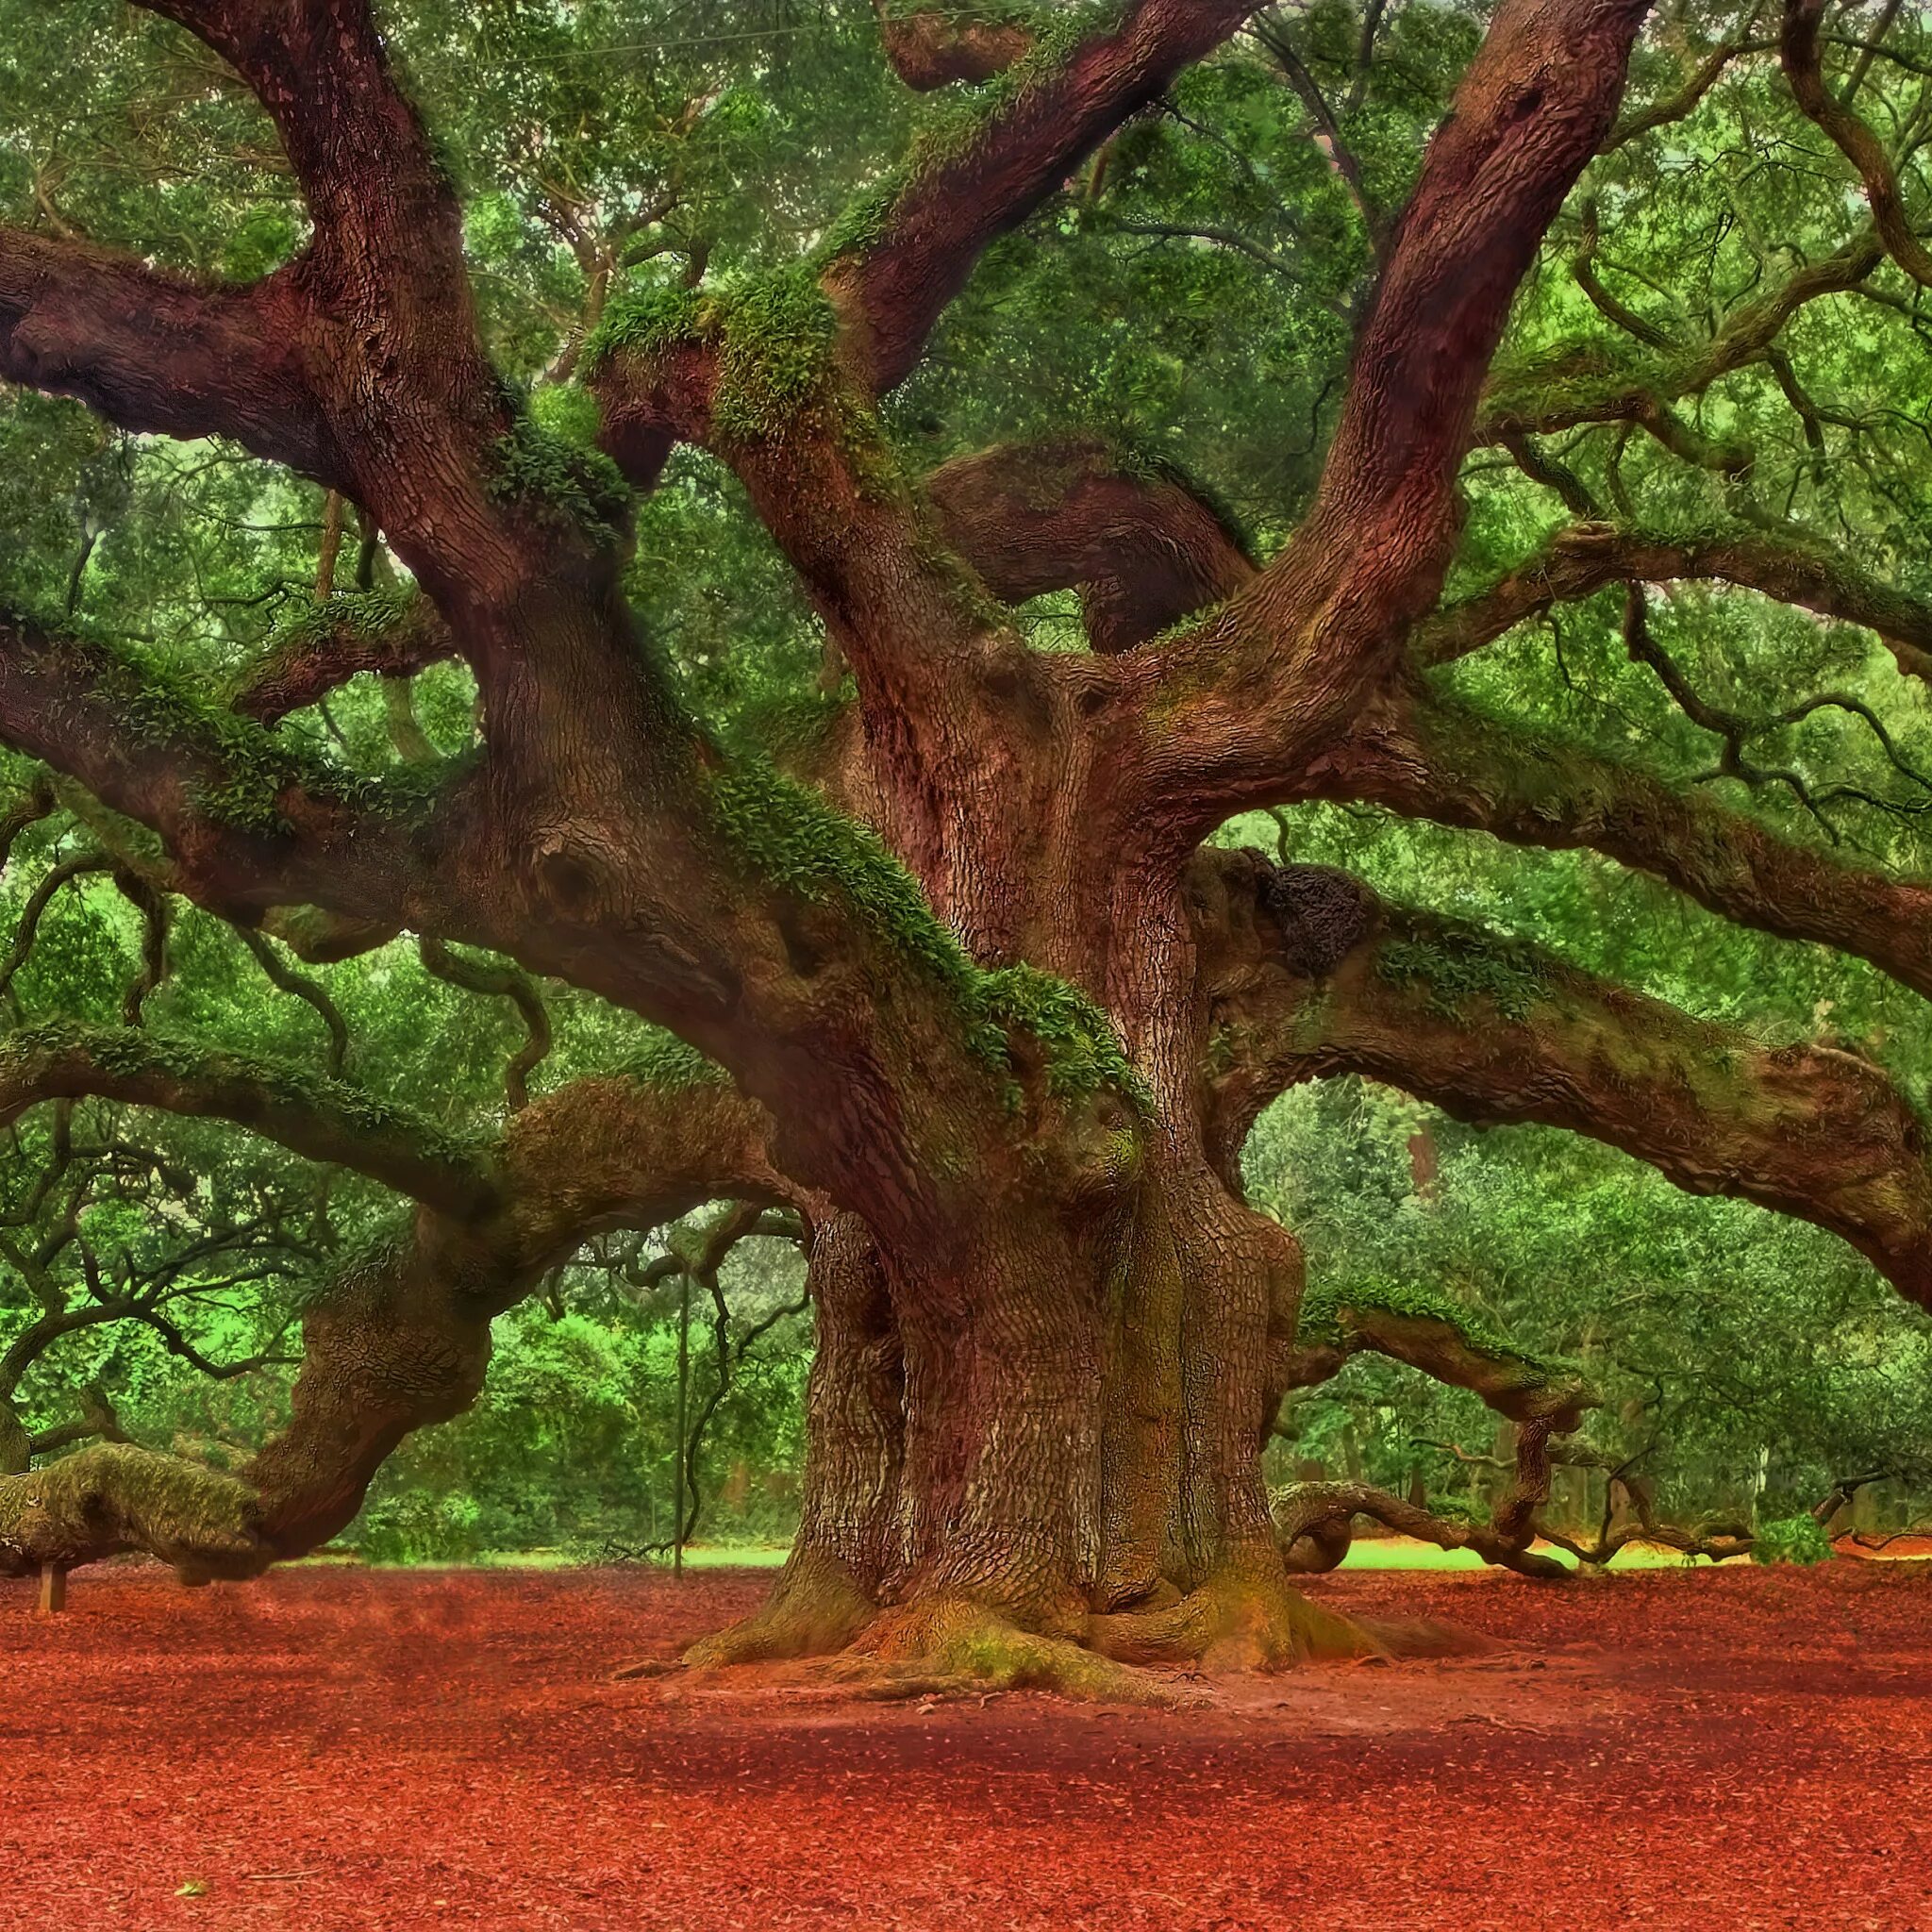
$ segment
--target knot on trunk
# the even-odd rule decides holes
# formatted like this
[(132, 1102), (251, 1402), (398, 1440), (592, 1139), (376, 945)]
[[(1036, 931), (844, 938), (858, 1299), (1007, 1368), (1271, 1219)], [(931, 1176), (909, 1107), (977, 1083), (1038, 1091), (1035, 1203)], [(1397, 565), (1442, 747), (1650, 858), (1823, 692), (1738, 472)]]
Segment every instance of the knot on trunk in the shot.
[(1257, 887), (1260, 904), (1279, 932), (1284, 962), (1295, 974), (1316, 979), (1331, 972), (1370, 930), (1377, 913), (1377, 900), (1352, 875), (1333, 868), (1316, 865), (1270, 866), (1263, 862)]

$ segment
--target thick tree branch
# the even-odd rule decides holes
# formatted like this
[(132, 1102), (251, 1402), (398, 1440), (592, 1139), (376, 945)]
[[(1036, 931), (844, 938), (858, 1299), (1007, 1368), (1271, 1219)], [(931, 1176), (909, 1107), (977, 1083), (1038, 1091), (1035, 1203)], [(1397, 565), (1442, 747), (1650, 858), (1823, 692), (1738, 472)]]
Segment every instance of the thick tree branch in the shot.
[[(909, 374), (937, 318), (965, 283), (986, 247), (1041, 206), (1080, 160), (1133, 114), (1155, 101), (1179, 73), (1226, 41), (1255, 8), (1251, 0), (1131, 0), (1116, 17), (1067, 8), (1060, 30), (1042, 32), (987, 94), (983, 114), (924, 153), (879, 197), (828, 267), (824, 284), (855, 333), (860, 359), (875, 391), (889, 390)], [(908, 44), (935, 45), (921, 24), (915, 13)], [(989, 54), (999, 58), (1008, 44), (1002, 40)]]
[(1508, 0), (1497, 12), (1447, 119), (1432, 139), (1417, 191), (1397, 224), (1356, 354), (1346, 400), (1312, 509), (1286, 552), (1207, 622), (1166, 645), (1150, 661), (1161, 723), (1158, 787), (1207, 823), (1279, 782), (1359, 708), (1365, 691), (1392, 670), (1408, 629), (1435, 601), (1455, 543), (1458, 517), (1453, 483), (1470, 438), (1480, 387), (1517, 288), (1561, 201), (1611, 125), (1632, 41), (1645, 9), (1642, 0)]
[(1324, 795), (1380, 803), (1412, 816), (1489, 832), (1510, 842), (1558, 850), (1590, 848), (1662, 878), (1723, 917), (1781, 937), (1814, 941), (1865, 958), (1910, 989), (1932, 996), (1932, 883), (1901, 878), (1798, 844), (1698, 791), (1686, 791), (1589, 748), (1519, 731), (1466, 707), (1418, 691), (1363, 720), (1324, 780)]
[(1236, 1146), (1263, 1104), (1289, 1084), (1344, 1072), (1366, 1074), (1434, 1102), (1458, 1118), (1484, 1124), (1528, 1121), (1576, 1130), (1644, 1159), (1687, 1191), (1739, 1196), (1825, 1227), (1857, 1248), (1908, 1298), (1932, 1307), (1932, 1184), (1924, 1123), (1883, 1069), (1844, 1050), (1812, 1043), (1773, 1048), (1516, 942), (1379, 903), (1351, 884), (1358, 935), (1335, 962), (1312, 971), (1297, 904), (1324, 905), (1339, 876), (1309, 868), (1279, 873), (1254, 855), (1207, 855), (1195, 873), (1206, 983), (1230, 1071), (1215, 1082), (1225, 1132)]
[(1079, 588), (1090, 645), (1104, 655), (1131, 649), (1184, 617), (1232, 593), (1255, 573), (1242, 537), (1189, 479), (1170, 469), (1117, 452), (1097, 439), (1073, 439), (1058, 443), (1001, 446), (947, 463), (925, 482), (945, 539), (1001, 599), (1013, 604), (1056, 589)]
[(456, 1217), (475, 1215), (491, 1206), (498, 1188), (485, 1158), (451, 1141), (423, 1117), (331, 1078), (140, 1029), (118, 1030), (56, 1024), (21, 1030), (0, 1040), (0, 1124), (11, 1121), (31, 1105), (59, 1097), (101, 1096), (182, 1114), (232, 1120), (310, 1158), (349, 1167)]
[(77, 397), (119, 427), (191, 439), (220, 436), (311, 476), (329, 480), (344, 474), (342, 460), (308, 386), (300, 352), (308, 317), (306, 300), (291, 275), (280, 274), (252, 287), (203, 286), (87, 244), (0, 227), (0, 377), (45, 391)]
[(494, 1157), (501, 1191), (490, 1213), (453, 1220), (422, 1208), (407, 1227), (349, 1265), (303, 1315), (305, 1354), (288, 1427), (233, 1477), (177, 1457), (111, 1444), (84, 1451), (41, 1471), (0, 1480), (0, 1574), (30, 1574), (44, 1563), (64, 1569), (133, 1548), (162, 1557), (189, 1582), (249, 1574), (319, 1546), (348, 1524), (382, 1460), (409, 1431), (459, 1414), (480, 1391), (490, 1354), (490, 1324), (591, 1234), (608, 1227), (658, 1225), (714, 1197), (777, 1201), (786, 1189), (764, 1152), (770, 1121), (725, 1086), (656, 1089), (631, 1079), (577, 1081), (518, 1114)]
[(1917, 282), (1932, 288), (1932, 256), (1916, 233), (1906, 208), (1894, 167), (1882, 143), (1859, 117), (1829, 90), (1822, 70), (1820, 33), (1825, 0), (1785, 0), (1779, 46), (1785, 73), (1799, 107), (1838, 146), (1859, 175), (1877, 232), (1893, 262)]
[(192, 682), (158, 658), (105, 645), (0, 613), (0, 740), (79, 782), (100, 804), (161, 834), (175, 863), (169, 884), (222, 910), (254, 913), (276, 905), (320, 904), (341, 915), (378, 922), (395, 917), (401, 901), (425, 873), (410, 829), (425, 818), (423, 804), (298, 752), (198, 692)]
[(331, 599), (276, 641), (267, 658), (249, 672), (233, 699), (234, 708), (242, 715), (268, 724), (318, 701), (356, 675), (366, 673), (390, 677), (406, 676), (458, 655), (454, 639), (428, 599), (417, 595), (402, 602), (378, 593), (346, 595)]

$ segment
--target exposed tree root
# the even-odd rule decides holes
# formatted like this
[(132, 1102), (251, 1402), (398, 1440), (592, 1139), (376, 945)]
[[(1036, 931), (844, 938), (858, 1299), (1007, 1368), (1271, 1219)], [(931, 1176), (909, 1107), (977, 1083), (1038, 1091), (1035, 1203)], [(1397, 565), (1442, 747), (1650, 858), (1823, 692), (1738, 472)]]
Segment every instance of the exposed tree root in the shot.
[(789, 1559), (771, 1595), (756, 1613), (699, 1641), (685, 1652), (683, 1662), (699, 1669), (824, 1656), (841, 1651), (875, 1617), (876, 1606), (842, 1560), (823, 1552), (800, 1549)]
[(970, 1598), (922, 1599), (881, 1611), (845, 1652), (826, 1662), (825, 1673), (831, 1680), (855, 1686), (862, 1696), (978, 1695), (993, 1690), (1038, 1688), (1077, 1700), (1174, 1708), (1203, 1703), (1202, 1692), (1067, 1640), (1027, 1633)]
[(1283, 1575), (1230, 1570), (1166, 1607), (1093, 1617), (1089, 1640), (1103, 1656), (1136, 1664), (1193, 1665), (1210, 1673), (1285, 1669), (1305, 1661), (1386, 1657), (1398, 1654), (1377, 1632), (1315, 1606), (1288, 1586)]

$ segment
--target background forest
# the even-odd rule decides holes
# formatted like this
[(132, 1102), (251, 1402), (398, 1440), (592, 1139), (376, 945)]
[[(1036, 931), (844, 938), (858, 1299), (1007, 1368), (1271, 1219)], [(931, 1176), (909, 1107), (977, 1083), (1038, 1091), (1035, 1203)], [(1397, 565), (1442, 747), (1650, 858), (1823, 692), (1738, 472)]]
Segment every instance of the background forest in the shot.
[[(989, 442), (1089, 423), (1205, 487), (1263, 557), (1279, 548), (1315, 481), (1382, 212), (1399, 205), (1482, 25), (1480, 8), (1319, 4), (1272, 12), (1131, 125), (1022, 232), (995, 244), (919, 371), (883, 407), (892, 438), (926, 468)], [(1789, 1519), (1857, 1484), (1867, 1527), (1932, 1510), (1932, 1323), (1828, 1233), (1740, 1202), (1694, 1198), (1613, 1148), (1541, 1127), (1480, 1128), (1348, 1076), (1293, 1090), (1263, 1116), (1244, 1157), (1252, 1196), (1304, 1239), (1313, 1291), (1425, 1284), (1534, 1354), (1576, 1359), (1607, 1398), (1584, 1432), (1679, 1522), (1729, 1510)], [(574, 435), (575, 359), (612, 302), (749, 275), (801, 255), (944, 107), (892, 83), (868, 4), (396, 0), (384, 18), (460, 192), (491, 352), (554, 432)], [(683, 1303), (703, 1538), (783, 1538), (794, 1518), (808, 1332), (802, 1257), (783, 1223), (718, 1209), (654, 1235), (598, 1238), (501, 1322), (488, 1391), (470, 1414), (404, 1444), (345, 1541), (385, 1561), (542, 1548), (591, 1557), (640, 1553), (671, 1534)], [(384, 1191), (218, 1124), (89, 1099), (22, 1115), (0, 1144), (0, 1393), (38, 1455), (102, 1427), (227, 1466), (284, 1414), (303, 1301), (396, 1209)], [(0, 753), (0, 991), (7, 1024), (128, 1021), (354, 1077), (465, 1136), (576, 1074), (665, 1050), (661, 1035), (591, 995), (474, 953), (406, 940), (330, 966), (154, 893), (112, 852), (87, 795)], [(1541, 610), (1457, 673), (1465, 702), (1502, 701), (1547, 741), (1644, 755), (1783, 833), (1924, 876), (1932, 721), (1874, 634), (1733, 589), (1681, 582), (1650, 593), (1640, 650), (1622, 585)], [(1538, 554), (1569, 506), (1684, 534), (1772, 513), (1919, 596), (1932, 594), (1932, 368), (1920, 290), (1886, 265), (1851, 299), (1794, 312), (1773, 357), (1685, 385), (1670, 439), (1607, 423), (1469, 458), (1458, 583), (1489, 583)], [(0, 388), (0, 606), (58, 612), (228, 687), (351, 594), (374, 610), (406, 588), (392, 558), (340, 500), (225, 446), (124, 436), (79, 405)], [(1857, 199), (1788, 95), (1763, 27), (1736, 8), (1665, 6), (1633, 67), (1632, 103), (1684, 103), (1665, 139), (1607, 149), (1519, 301), (1502, 367), (1546, 363), (1584, 330), (1652, 355), (1714, 340)], [(273, 269), (303, 241), (301, 204), (251, 100), (185, 36), (106, 0), (0, 5), (0, 219), (242, 279)], [(1230, 823), (1221, 841), (1348, 867), (1385, 895), (1507, 931), (1771, 1043), (1820, 1037), (1883, 1066), (1923, 1111), (1932, 1043), (1924, 1002), (1856, 958), (1745, 930), (1592, 852), (1532, 852), (1362, 807), (1308, 806)], [(728, 471), (686, 445), (639, 511), (629, 591), (700, 712), (745, 735), (808, 734), (839, 697), (844, 670)], [(1453, 1506), (1488, 1486), (1495, 1419), (1477, 1398), (1368, 1355), (1284, 1408), (1271, 1473), (1311, 1459)], [(475, 691), (465, 668), (441, 662), (408, 678), (360, 676), (291, 723), (359, 768), (429, 766), (472, 743)], [(1895, 6), (1854, 85), (1911, 180), (1932, 122), (1932, 34)], [(1076, 598), (1055, 592), (1022, 611), (1040, 650), (1076, 644)], [(1574, 1472), (1556, 1514), (1601, 1511), (1604, 1477)]]

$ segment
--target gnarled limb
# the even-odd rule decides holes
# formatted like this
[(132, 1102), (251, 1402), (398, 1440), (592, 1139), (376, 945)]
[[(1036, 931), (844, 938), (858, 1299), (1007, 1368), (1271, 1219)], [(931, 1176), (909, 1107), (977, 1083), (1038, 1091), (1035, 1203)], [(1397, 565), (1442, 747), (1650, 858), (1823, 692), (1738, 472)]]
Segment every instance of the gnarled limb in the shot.
[(775, 1201), (787, 1188), (764, 1152), (770, 1123), (758, 1108), (721, 1085), (665, 1091), (627, 1079), (582, 1079), (518, 1113), (494, 1154), (499, 1189), (485, 1212), (455, 1218), (425, 1204), (401, 1230), (346, 1268), (303, 1315), (304, 1356), (288, 1427), (232, 1477), (181, 1458), (108, 1445), (0, 1483), (0, 1571), (21, 1575), (47, 1564), (65, 1569), (133, 1547), (175, 1563), (185, 1580), (249, 1574), (325, 1542), (352, 1519), (380, 1462), (410, 1430), (458, 1415), (478, 1393), (489, 1358), (491, 1319), (515, 1303), (590, 1234), (608, 1227), (656, 1225), (720, 1194)]
[(1454, 480), (1472, 434), (1478, 393), (1516, 289), (1562, 199), (1612, 124), (1630, 46), (1645, 9), (1641, 0), (1514, 0), (1499, 8), (1447, 119), (1433, 137), (1416, 192), (1393, 231), (1314, 505), (1288, 550), (1209, 620), (1152, 653), (1148, 669), (1164, 700), (1157, 756), (1159, 790), (1202, 824), (1274, 791), (1359, 708), (1366, 693), (1392, 672), (1408, 630), (1434, 603), (1457, 537)]
[[(1274, 1519), (1285, 1551), (1307, 1540), (1311, 1545), (1338, 1524), (1344, 1526), (1335, 1562), (1347, 1551), (1346, 1524), (1354, 1515), (1368, 1516), (1400, 1534), (1446, 1550), (1470, 1549), (1486, 1562), (1542, 1580), (1560, 1580), (1570, 1574), (1564, 1564), (1528, 1549), (1527, 1541), (1492, 1524), (1450, 1521), (1390, 1492), (1365, 1483), (1337, 1481), (1299, 1483), (1281, 1491), (1275, 1499)], [(1333, 1568), (1333, 1562), (1324, 1560), (1318, 1565), (1298, 1565), (1291, 1555), (1290, 1568)]]
[(0, 377), (52, 393), (75, 396), (121, 428), (187, 438), (225, 436), (258, 455), (324, 480), (342, 475), (342, 461), (308, 385), (300, 352), (307, 302), (287, 272), (247, 288), (200, 284), (82, 242), (0, 227)]
[(1588, 848), (1648, 872), (1729, 920), (1786, 938), (1818, 941), (1862, 957), (1914, 991), (1932, 993), (1932, 884), (1889, 874), (1791, 841), (1698, 791), (1683, 791), (1636, 767), (1582, 746), (1524, 734), (1448, 698), (1417, 689), (1363, 719), (1324, 781), (1324, 795), (1382, 803), (1410, 815), (1491, 833), (1511, 842), (1559, 850)]
[(1347, 1553), (1350, 1516), (1363, 1512), (1446, 1549), (1472, 1548), (1488, 1560), (1541, 1576), (1561, 1574), (1560, 1566), (1527, 1553), (1538, 1509), (1549, 1496), (1549, 1437), (1573, 1431), (1600, 1398), (1575, 1365), (1538, 1357), (1509, 1344), (1468, 1310), (1444, 1298), (1407, 1289), (1356, 1289), (1348, 1292), (1318, 1291), (1304, 1302), (1288, 1387), (1314, 1387), (1335, 1375), (1352, 1354), (1373, 1351), (1403, 1362), (1450, 1386), (1467, 1388), (1515, 1424), (1516, 1451), (1511, 1484), (1497, 1499), (1489, 1525), (1454, 1525), (1370, 1486), (1301, 1482), (1276, 1494), (1272, 1510), (1291, 1568), (1330, 1569)]
[(1475, 1315), (1445, 1298), (1407, 1289), (1357, 1290), (1346, 1292), (1312, 1291), (1304, 1301), (1287, 1386), (1291, 1389), (1316, 1386), (1331, 1378), (1353, 1354), (1377, 1353), (1414, 1368), (1449, 1386), (1470, 1389), (1493, 1409), (1518, 1424), (1540, 1424), (1567, 1434), (1600, 1399), (1575, 1365), (1535, 1357), (1492, 1333)]
[(525, 1028), (526, 1041), (505, 1067), (505, 1091), (508, 1108), (514, 1113), (529, 1104), (528, 1077), (548, 1055), (553, 1041), (548, 1012), (537, 984), (511, 964), (474, 960), (456, 954), (437, 940), (425, 937), (419, 941), (419, 955), (426, 970), (436, 976), (476, 994), (508, 999), (516, 1008)]
[(227, 1118), (313, 1159), (348, 1166), (459, 1219), (484, 1212), (497, 1197), (498, 1184), (482, 1151), (464, 1148), (408, 1108), (379, 1100), (338, 1080), (142, 1029), (111, 1029), (53, 1022), (0, 1038), (0, 1124), (17, 1118), (26, 1108), (51, 1098), (98, 1095), (192, 1116)]
[(1168, 468), (1118, 452), (1098, 439), (1085, 438), (1046, 444), (1003, 445), (947, 463), (925, 479), (945, 539), (1001, 599), (1013, 604), (1050, 591), (1078, 587), (1090, 646), (1103, 655), (1130, 650), (1193, 611), (1223, 600), (1256, 573), (1242, 538), (1188, 479)]
[(428, 873), (408, 830), (421, 808), (386, 791), (383, 786), (301, 754), (221, 706), (208, 704), (162, 660), (51, 630), (30, 620), (0, 613), (0, 739), (77, 781), (101, 804), (160, 833), (175, 862), (170, 884), (225, 910), (318, 901), (353, 917), (384, 919)]
[(1474, 1122), (1532, 1121), (1567, 1127), (1635, 1154), (1689, 1191), (1747, 1198), (1830, 1230), (1865, 1254), (1908, 1299), (1932, 1307), (1932, 1175), (1921, 1117), (1881, 1067), (1831, 1045), (1771, 1047), (1514, 941), (1361, 898), (1357, 936), (1333, 965), (1309, 973), (1263, 895), (1277, 874), (1256, 856), (1222, 855), (1197, 871), (1197, 905), (1212, 1018), (1230, 1066), (1215, 1082), (1220, 1135), (1236, 1147), (1263, 1105), (1294, 1081), (1339, 1073), (1368, 1074)]
[(1932, 287), (1932, 255), (1919, 239), (1904, 204), (1896, 170), (1880, 141), (1856, 113), (1833, 93), (1823, 74), (1820, 41), (1825, 0), (1785, 0), (1779, 47), (1785, 73), (1799, 107), (1836, 144), (1857, 172), (1878, 232), (1887, 252), (1899, 268), (1922, 285)]

